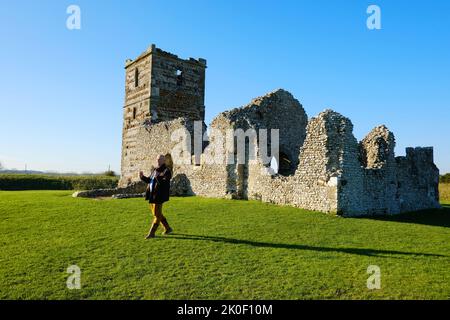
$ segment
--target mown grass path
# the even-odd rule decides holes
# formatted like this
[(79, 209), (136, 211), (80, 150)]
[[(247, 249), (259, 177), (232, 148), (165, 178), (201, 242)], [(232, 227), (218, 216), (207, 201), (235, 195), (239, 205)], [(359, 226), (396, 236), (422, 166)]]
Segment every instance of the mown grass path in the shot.
[[(414, 299), (450, 299), (450, 202), (441, 210), (380, 219), (343, 218), (289, 207), (282, 207), (258, 202), (209, 199), (197, 197), (173, 198), (165, 207), (165, 214), (176, 232), (169, 236), (158, 235), (154, 240), (143, 240), (151, 220), (147, 204), (143, 199), (101, 200), (71, 198), (71, 191), (24, 191), (20, 192), (0, 192), (0, 299)], [(70, 264), (81, 267), (81, 290), (70, 290), (66, 288), (67, 268)], [(368, 265), (378, 265), (381, 270), (381, 290), (369, 290), (366, 285)]]

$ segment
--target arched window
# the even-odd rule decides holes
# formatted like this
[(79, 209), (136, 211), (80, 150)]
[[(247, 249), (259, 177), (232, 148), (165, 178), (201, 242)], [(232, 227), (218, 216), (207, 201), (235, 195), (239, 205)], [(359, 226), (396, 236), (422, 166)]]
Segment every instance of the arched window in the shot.
[(278, 166), (278, 162), (276, 158), (274, 157), (273, 156), (270, 163), (269, 172), (271, 175), (275, 175), (278, 174), (279, 167)]

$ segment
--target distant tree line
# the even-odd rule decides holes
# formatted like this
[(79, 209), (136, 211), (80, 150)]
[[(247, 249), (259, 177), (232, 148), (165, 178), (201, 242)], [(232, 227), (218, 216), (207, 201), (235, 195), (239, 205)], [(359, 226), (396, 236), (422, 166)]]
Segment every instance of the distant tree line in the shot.
[(97, 189), (114, 188), (117, 186), (119, 177), (108, 175), (93, 175), (83, 176), (79, 175), (75, 176), (65, 176), (36, 174), (0, 174), (0, 190), (88, 190)]
[(448, 174), (442, 175), (440, 177), (440, 182), (443, 183), (450, 183), (450, 173), (446, 173)]

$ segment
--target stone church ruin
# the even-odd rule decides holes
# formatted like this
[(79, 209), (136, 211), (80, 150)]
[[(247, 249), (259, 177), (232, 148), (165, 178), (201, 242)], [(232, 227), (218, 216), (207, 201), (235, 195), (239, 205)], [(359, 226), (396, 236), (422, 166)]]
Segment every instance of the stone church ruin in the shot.
[[(173, 195), (191, 195), (235, 199), (255, 199), (271, 203), (349, 216), (396, 214), (400, 213), (440, 207), (438, 188), (439, 172), (433, 160), (433, 147), (406, 148), (406, 156), (395, 157), (394, 153), (395, 141), (394, 134), (384, 125), (376, 127), (360, 142), (354, 137), (352, 121), (333, 110), (326, 110), (309, 119), (301, 104), (287, 91), (280, 89), (252, 100), (248, 105), (220, 113), (212, 121), (208, 128), (223, 132), (232, 129), (256, 129), (279, 129), (279, 152), (275, 159), (278, 166), (278, 172), (274, 174), (258, 156), (261, 150), (256, 150), (256, 162), (205, 164), (205, 155), (209, 153), (212, 141), (200, 143), (201, 155), (194, 155), (195, 146), (191, 146), (191, 163), (183, 164), (175, 163), (171, 191)], [(175, 130), (184, 130), (192, 135), (197, 131), (206, 132), (204, 97), (206, 60), (190, 58), (186, 60), (151, 45), (147, 50), (134, 60), (127, 60), (125, 66), (125, 100), (123, 111), (121, 178), (117, 189), (78, 192), (77, 196), (108, 196), (125, 197), (129, 194), (144, 192), (138, 176), (140, 170), (149, 171), (157, 155), (171, 153), (178, 142), (170, 138)], [(194, 121), (201, 121), (202, 126), (195, 126)], [(225, 157), (236, 157), (235, 151)]]

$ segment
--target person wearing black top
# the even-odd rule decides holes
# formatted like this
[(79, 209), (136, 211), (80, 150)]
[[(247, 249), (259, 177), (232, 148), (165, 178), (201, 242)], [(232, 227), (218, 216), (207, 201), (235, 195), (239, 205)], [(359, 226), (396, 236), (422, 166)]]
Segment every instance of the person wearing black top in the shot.
[(157, 158), (157, 162), (158, 166), (154, 169), (149, 177), (144, 176), (142, 171), (139, 172), (139, 176), (141, 180), (148, 184), (145, 194), (145, 199), (149, 202), (154, 219), (148, 234), (145, 238), (148, 239), (155, 237), (155, 233), (160, 223), (162, 224), (165, 229), (163, 233), (165, 235), (169, 234), (174, 230), (172, 230), (162, 212), (163, 203), (169, 200), (170, 190), (170, 180), (172, 176), (171, 169), (166, 164), (166, 156), (160, 154)]

